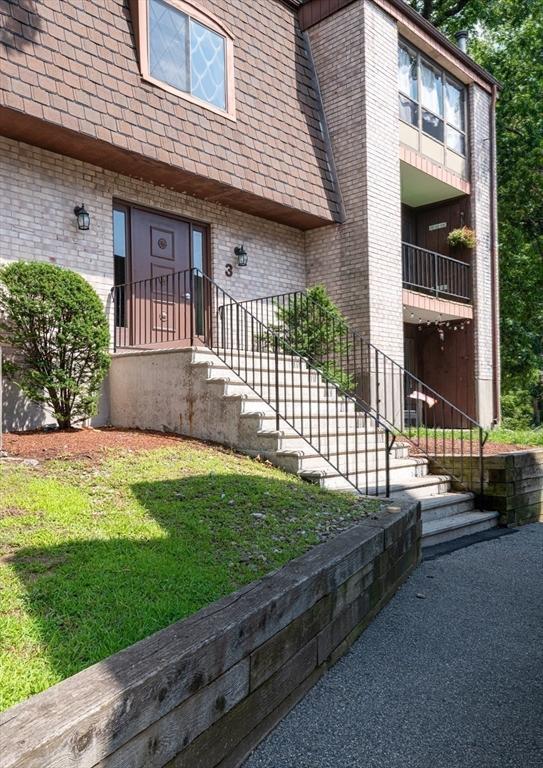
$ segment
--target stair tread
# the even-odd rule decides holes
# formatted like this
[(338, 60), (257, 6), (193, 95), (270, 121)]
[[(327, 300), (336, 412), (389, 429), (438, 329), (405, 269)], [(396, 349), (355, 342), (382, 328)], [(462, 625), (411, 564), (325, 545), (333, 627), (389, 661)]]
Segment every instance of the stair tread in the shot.
[[(276, 455), (283, 456), (295, 456), (304, 459), (308, 459), (314, 462), (320, 459), (325, 463), (329, 460), (326, 457), (325, 453), (319, 453), (316, 449), (310, 453), (301, 449), (290, 449), (286, 448), (273, 451)], [(400, 458), (390, 457), (390, 470), (407, 467), (424, 466), (428, 464), (427, 460), (413, 457)], [(354, 472), (356, 465), (356, 454), (346, 448), (345, 449), (333, 450), (329, 452), (330, 459), (349, 456), (349, 466)], [(362, 457), (366, 455), (372, 455), (375, 451), (364, 451), (360, 450), (359, 455), (358, 464), (360, 469), (364, 469), (365, 463)], [(385, 458), (383, 457), (379, 462), (380, 469), (385, 467)]]
[[(398, 493), (407, 492), (411, 489), (425, 486), (429, 487), (451, 481), (450, 476), (440, 475), (425, 475), (419, 477), (407, 478), (400, 483), (391, 483), (390, 486), (391, 495)], [(307, 477), (318, 476), (327, 478), (344, 477), (344, 475), (336, 470), (331, 465), (323, 471), (318, 469), (312, 469), (302, 470), (300, 474)], [(370, 475), (375, 473), (375, 467), (370, 468)], [(384, 465), (378, 469), (380, 472), (384, 471)], [(365, 474), (361, 468), (360, 475)]]
[(475, 494), (468, 492), (448, 492), (435, 496), (426, 498), (421, 500), (421, 507), (423, 511), (443, 506), (451, 505), (457, 503), (462, 503), (475, 499)]
[[(344, 425), (345, 421), (353, 422), (356, 416), (354, 413), (350, 413), (340, 419), (340, 429), (328, 432), (326, 435), (321, 434), (321, 439), (328, 437), (331, 439), (335, 439), (337, 435), (342, 436), (346, 435), (350, 437), (354, 440), (356, 437), (352, 430), (341, 429), (342, 424)], [(244, 410), (239, 417), (244, 418), (258, 416), (269, 421), (275, 421), (276, 416), (270, 406), (263, 402), (263, 407), (267, 406), (267, 410)], [(381, 428), (370, 422), (367, 428), (364, 432), (359, 432), (358, 437), (360, 447), (364, 446), (364, 434), (374, 435), (376, 432), (384, 437), (384, 432)], [(321, 422), (326, 424), (326, 416), (322, 412), (319, 419), (317, 414), (313, 415), (303, 414), (295, 414), (295, 418), (298, 424), (300, 421), (307, 422), (311, 421), (315, 423)], [(292, 417), (290, 415), (286, 418), (280, 415), (280, 422), (284, 422), (288, 424)], [(306, 439), (311, 439), (308, 428)], [(317, 433), (313, 432), (313, 438), (317, 438)]]
[(468, 512), (427, 522), (423, 520), (423, 537), (431, 535), (439, 532), (455, 530), (479, 523), (498, 519), (499, 515), (498, 511), (488, 511), (482, 512), (477, 510)]

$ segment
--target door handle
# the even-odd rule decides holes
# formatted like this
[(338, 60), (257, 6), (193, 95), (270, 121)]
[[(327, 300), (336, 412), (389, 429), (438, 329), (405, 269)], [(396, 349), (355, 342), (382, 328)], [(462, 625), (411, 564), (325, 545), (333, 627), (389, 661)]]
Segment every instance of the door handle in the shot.
[(159, 318), (161, 322), (166, 322), (167, 318), (167, 316), (166, 312), (162, 312)]

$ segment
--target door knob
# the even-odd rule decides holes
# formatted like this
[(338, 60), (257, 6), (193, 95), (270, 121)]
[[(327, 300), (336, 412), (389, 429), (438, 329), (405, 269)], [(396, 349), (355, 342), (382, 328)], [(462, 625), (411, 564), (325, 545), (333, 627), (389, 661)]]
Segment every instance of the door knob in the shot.
[(167, 314), (164, 312), (163, 311), (160, 315), (160, 318), (159, 318), (161, 322), (166, 322), (167, 318)]
[(191, 295), (188, 291), (185, 295), (185, 299), (188, 300), (192, 299), (191, 298)]

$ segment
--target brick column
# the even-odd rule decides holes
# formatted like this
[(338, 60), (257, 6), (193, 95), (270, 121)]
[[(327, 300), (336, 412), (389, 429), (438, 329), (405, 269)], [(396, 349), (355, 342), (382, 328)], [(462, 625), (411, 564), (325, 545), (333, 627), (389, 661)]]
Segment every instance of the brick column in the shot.
[(403, 364), (403, 339), (401, 253), (401, 210), (397, 76), (397, 30), (395, 21), (369, 0), (359, 0), (311, 28), (308, 33), (322, 96), (345, 214), (345, 223), (306, 234), (306, 253), (309, 284), (324, 283), (354, 328), (399, 363)]
[(473, 253), (474, 330), (475, 388), (478, 420), (485, 426), (489, 426), (493, 417), (493, 329), (492, 284), (491, 217), (492, 213), (491, 200), (492, 189), (491, 180), (494, 170), (492, 166), (490, 110), (491, 106), (491, 95), (476, 85), (472, 85), (469, 92), (470, 138), (470, 157), (472, 196), (472, 221), (477, 237), (477, 245)]

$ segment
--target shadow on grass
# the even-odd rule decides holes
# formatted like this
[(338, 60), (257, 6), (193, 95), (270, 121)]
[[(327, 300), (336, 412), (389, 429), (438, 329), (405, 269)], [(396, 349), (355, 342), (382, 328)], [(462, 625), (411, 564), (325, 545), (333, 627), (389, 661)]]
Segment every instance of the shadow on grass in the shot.
[[(46, 547), (20, 550), (7, 560), (26, 589), (26, 608), (35, 621), (50, 664), (58, 677), (63, 679), (196, 611), (203, 606), (283, 564), (317, 542), (315, 530), (321, 512), (330, 512), (330, 499), (317, 491), (288, 480), (267, 479), (252, 475), (201, 475), (175, 480), (137, 483), (129, 487), (141, 508), (160, 525), (152, 539), (142, 526), (138, 539), (138, 522), (128, 525), (126, 537), (101, 538), (99, 528), (95, 538)], [(332, 511), (348, 504), (335, 497)]]

